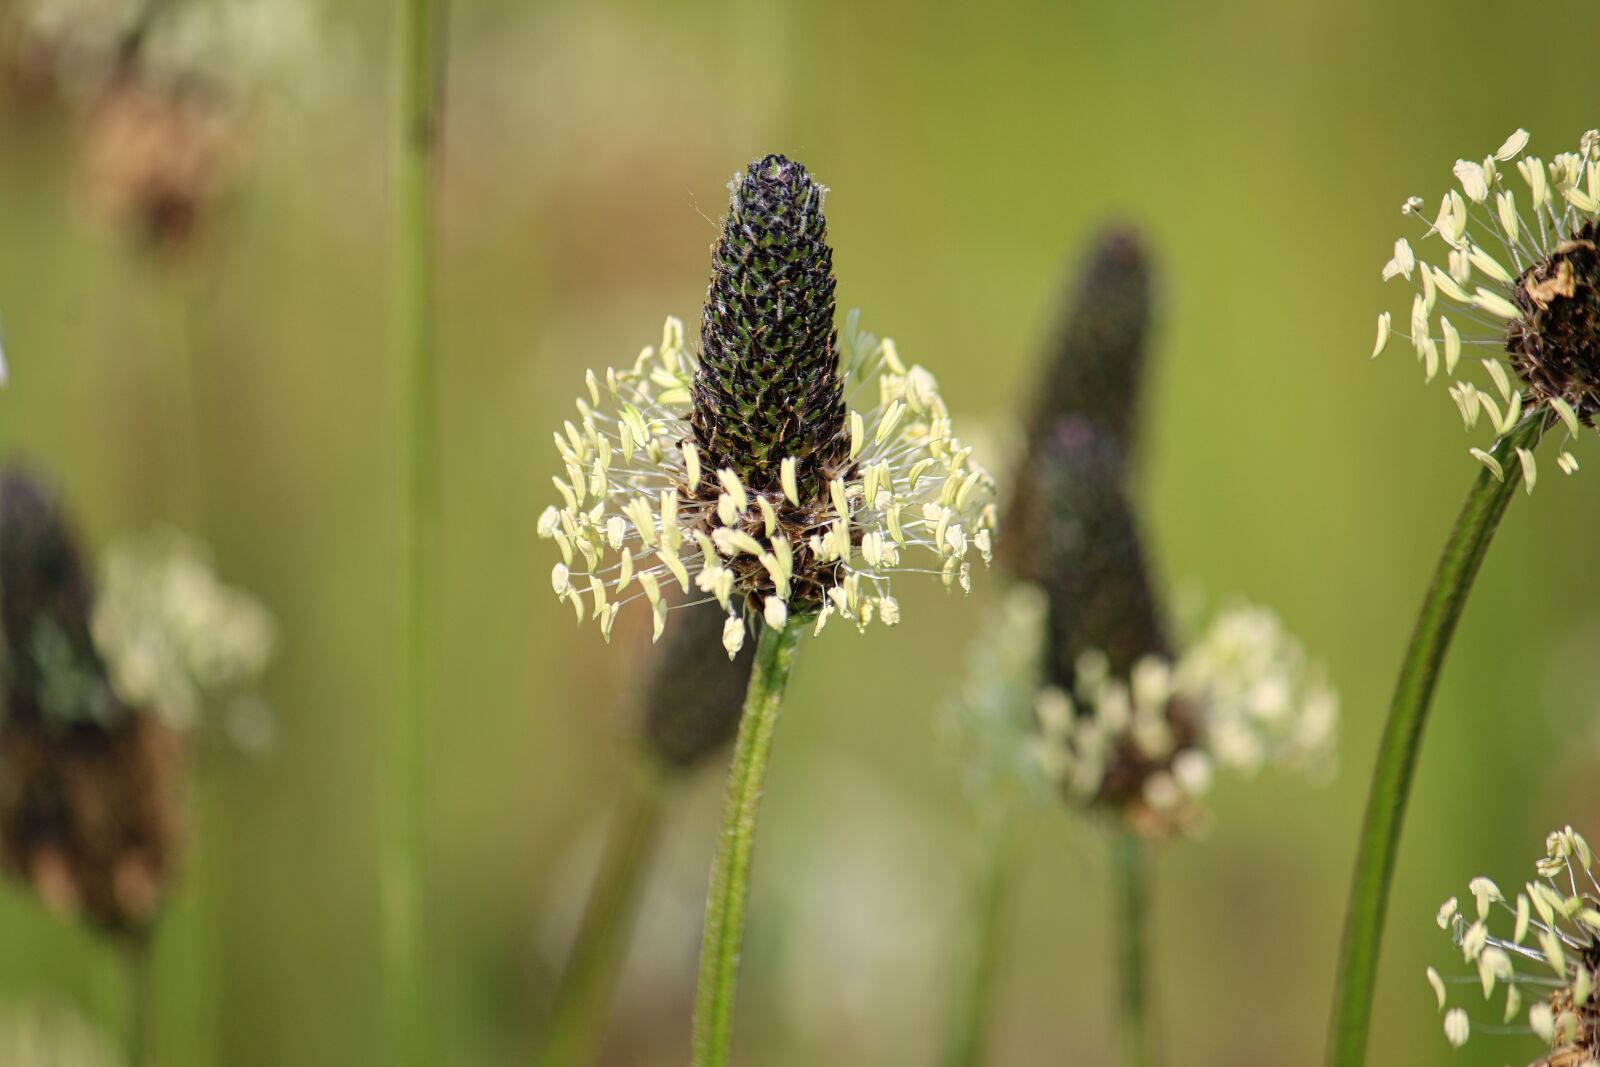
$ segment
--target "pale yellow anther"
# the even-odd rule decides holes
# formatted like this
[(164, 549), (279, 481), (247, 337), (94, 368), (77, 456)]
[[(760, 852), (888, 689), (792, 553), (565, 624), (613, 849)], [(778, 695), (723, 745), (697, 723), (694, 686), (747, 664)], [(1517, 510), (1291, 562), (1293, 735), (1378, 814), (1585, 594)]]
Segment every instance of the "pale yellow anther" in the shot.
[(1384, 311), (1378, 318), (1377, 336), (1371, 357), (1375, 358), (1385, 350), (1390, 340), (1392, 316), (1390, 312)]
[(836, 477), (830, 480), (829, 485), (830, 499), (836, 515), (847, 520), (850, 514), (848, 503), (846, 487), (844, 480)]
[(898, 400), (891, 403), (885, 412), (879, 423), (874, 436), (875, 443), (881, 445), (890, 438), (906, 413), (906, 407), (904, 403)]
[(1519, 128), (1495, 151), (1494, 158), (1502, 162), (1507, 162), (1514, 158), (1524, 150), (1529, 142), (1530, 136), (1528, 130)]
[(660, 538), (663, 549), (675, 553), (682, 543), (682, 531), (678, 521), (678, 493), (676, 489), (667, 489), (661, 493), (659, 508), (660, 512)]
[(1473, 448), (1468, 451), (1476, 459), (1499, 481), (1504, 481), (1504, 472), (1500, 463), (1491, 455), (1482, 449)]
[(770, 596), (765, 599), (763, 610), (763, 618), (767, 627), (779, 632), (785, 628), (788, 618), (788, 610), (785, 601), (777, 596)]
[(657, 558), (661, 561), (678, 581), (683, 591), (687, 593), (690, 588), (690, 578), (684, 563), (674, 554), (662, 549), (656, 553)]
[(734, 507), (741, 514), (747, 509), (749, 501), (745, 487), (735, 471), (729, 468), (722, 468), (717, 473), (717, 477), (724, 491), (731, 500)]
[(1498, 261), (1479, 246), (1474, 245), (1469, 252), (1468, 256), (1472, 264), (1479, 270), (1500, 282), (1508, 284), (1513, 280), (1512, 276)]
[(800, 502), (797, 479), (797, 461), (792, 457), (785, 457), (780, 463), (780, 481), (785, 496), (791, 504), (798, 506)]
[(778, 518), (774, 507), (768, 498), (764, 495), (757, 495), (757, 503), (762, 516), (765, 534), (768, 538), (772, 537), (777, 526)]
[(865, 426), (863, 418), (859, 412), (851, 411), (849, 421), (849, 435), (850, 441), (848, 454), (851, 459), (856, 459), (860, 454), (865, 442)]
[(698, 447), (692, 442), (684, 442), (682, 449), (685, 463), (687, 488), (692, 492), (697, 490), (701, 477), (701, 467)]
[(1472, 305), (1508, 321), (1517, 319), (1522, 316), (1516, 306), (1503, 296), (1479, 286), (1474, 292), (1471, 301)]
[(722, 643), (731, 661), (743, 646), (745, 638), (745, 627), (743, 621), (736, 615), (731, 615), (725, 620), (722, 636)]
[(1444, 343), (1444, 364), (1447, 375), (1454, 373), (1462, 351), (1462, 343), (1460, 334), (1448, 318), (1441, 316), (1440, 322)]

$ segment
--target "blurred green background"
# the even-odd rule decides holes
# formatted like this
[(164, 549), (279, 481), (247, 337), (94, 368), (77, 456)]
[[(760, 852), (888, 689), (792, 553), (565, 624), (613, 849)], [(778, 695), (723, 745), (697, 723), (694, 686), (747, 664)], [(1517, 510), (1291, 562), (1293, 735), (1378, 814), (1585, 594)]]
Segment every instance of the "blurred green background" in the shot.
[[(1110, 217), (1144, 226), (1159, 259), (1163, 290), (1141, 488), (1157, 558), (1168, 577), (1271, 604), (1328, 664), (1345, 700), (1341, 775), (1326, 791), (1281, 778), (1221, 782), (1210, 839), (1164, 848), (1156, 868), (1156, 1000), (1171, 1063), (1232, 1066), (1318, 1063), (1350, 859), (1380, 719), (1419, 596), (1475, 466), (1442, 382), (1428, 386), (1401, 346), (1369, 363), (1374, 316), (1398, 299), (1379, 285), (1406, 194), (1439, 195), (1457, 156), (1482, 156), (1520, 125), (1547, 158), (1600, 121), (1599, 11), (1590, 0), (1554, 0), (1527, 14), (1479, 0), (1090, 4), (620, 3), (469, 1), (452, 11), (440, 298), (442, 677), (430, 735), (429, 952), (434, 1029), (444, 1064), (525, 1063), (628, 751), (629, 694), (647, 653), (636, 627), (607, 647), (549, 594), (553, 549), (533, 536), (556, 463), (549, 439), (591, 368), (630, 360), (670, 313), (696, 320), (728, 176), (769, 149), (803, 160), (827, 185), (840, 303), (936, 373), (965, 427), (1002, 431), (1028, 387), (1080, 244)], [(180, 283), (83, 211), (71, 123), (46, 108), (0, 106), (0, 311), (13, 382), (0, 397), (0, 446), (43, 462), (65, 482), (94, 544), (171, 512), (173, 348), (191, 327), (204, 337), (206, 528), (227, 578), (258, 592), (282, 620), (283, 650), (266, 683), (280, 735), (264, 758), (208, 750), (201, 766), (219, 944), (162, 947), (161, 975), (181, 981), (186, 951), (210, 953), (220, 1061), (233, 1067), (377, 1062), (377, 729), (390, 692), (397, 381), (386, 342), (387, 5), (352, 0), (324, 10), (334, 50), (256, 133), (246, 177), (210, 236), (198, 327), (185, 325)], [(804, 650), (766, 801), (739, 1024), (742, 1063), (930, 1064), (939, 1042), (972, 836), (930, 722), (979, 612), (973, 601), (903, 581), (906, 624), (860, 637), (840, 626)], [(1564, 480), (1548, 462), (1544, 488), (1514, 505), (1472, 601), (1441, 689), (1401, 857), (1375, 1021), (1372, 1063), (1504, 1064), (1536, 1058), (1533, 1039), (1479, 1037), (1458, 1053), (1446, 1046), (1422, 970), (1459, 963), (1432, 915), (1475, 874), (1525, 879), (1548, 829), (1566, 822), (1600, 835), (1600, 573), (1595, 566), (1596, 472)], [(1061, 810), (1030, 825), (1026, 879), (1012, 902), (993, 1063), (1107, 1063), (1112, 979), (1101, 835)], [(714, 771), (679, 796), (617, 1005), (608, 1063), (636, 1067), (684, 1062), (700, 903), (719, 795)], [(104, 948), (11, 889), (0, 895), (0, 995), (52, 996), (120, 1026), (119, 977)], [(175, 1066), (196, 1024), (174, 1009), (162, 1023)]]

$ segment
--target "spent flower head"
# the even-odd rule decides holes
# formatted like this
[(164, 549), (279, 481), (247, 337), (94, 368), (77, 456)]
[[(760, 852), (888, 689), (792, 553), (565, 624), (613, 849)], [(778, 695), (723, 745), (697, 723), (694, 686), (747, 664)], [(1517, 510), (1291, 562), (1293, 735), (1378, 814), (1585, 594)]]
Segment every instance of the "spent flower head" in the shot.
[(540, 516), (539, 534), (556, 541), (563, 557), (551, 576), (555, 592), (582, 619), (594, 618), (607, 638), (623, 605), (646, 601), (659, 638), (671, 606), (714, 599), (724, 611), (723, 644), (732, 657), (744, 643), (747, 616), (778, 629), (813, 616), (818, 631), (836, 614), (864, 628), (875, 619), (891, 626), (901, 618), (890, 580), (897, 570), (930, 572), (966, 590), (974, 557), (989, 562), (995, 521), (992, 479), (957, 436), (935, 378), (921, 366), (903, 363), (892, 341), (861, 332), (852, 312), (841, 340), (835, 331), (831, 251), (825, 241), (824, 191), (799, 164), (773, 154), (755, 162), (731, 183), (731, 205), (714, 256), (698, 355), (687, 347), (681, 321), (668, 318), (659, 346), (646, 347), (632, 365), (590, 375), (576, 415), (554, 436), (566, 473), (553, 479), (562, 502)]
[[(1600, 151), (1600, 132), (1585, 132), (1575, 152), (1557, 154), (1550, 162), (1525, 153), (1530, 135), (1520, 128), (1481, 162), (1461, 159), (1452, 168), (1460, 188), (1447, 191), (1430, 221), (1420, 197), (1408, 198), (1401, 211), (1422, 229), (1418, 249), (1401, 236), (1381, 274), (1385, 280), (1400, 278), (1415, 286), (1407, 330), (1395, 329), (1391, 311), (1380, 314), (1374, 356), (1385, 350), (1393, 334), (1409, 339), (1430, 382), (1441, 370), (1454, 381), (1449, 391), (1468, 430), (1485, 422), (1498, 438), (1526, 418), (1539, 419), (1547, 432), (1560, 425), (1569, 442), (1600, 413)], [(1476, 447), (1470, 453), (1499, 479), (1506, 477), (1509, 457)], [(1538, 470), (1530, 447), (1517, 450), (1518, 470), (1530, 492)], [(1567, 475), (1577, 470), (1578, 461), (1564, 444), (1556, 464)]]
[(1450, 985), (1470, 985), (1479, 988), (1484, 1002), (1500, 999), (1483, 1029), (1498, 1033), (1533, 1034), (1548, 1048), (1532, 1067), (1591, 1067), (1600, 1062), (1600, 1004), (1596, 1000), (1596, 982), (1600, 972), (1600, 884), (1593, 871), (1593, 853), (1584, 838), (1569, 826), (1548, 835), (1544, 857), (1535, 864), (1535, 876), (1509, 899), (1489, 878), (1479, 877), (1469, 882), (1470, 911), (1454, 896), (1442, 905), (1437, 915), (1438, 926), (1448, 931), (1473, 973), (1446, 977), (1430, 966), (1426, 976), (1436, 995), (1446, 1037), (1457, 1048), (1467, 1042), (1474, 1027), (1469, 1012), (1461, 1006), (1448, 1007)]

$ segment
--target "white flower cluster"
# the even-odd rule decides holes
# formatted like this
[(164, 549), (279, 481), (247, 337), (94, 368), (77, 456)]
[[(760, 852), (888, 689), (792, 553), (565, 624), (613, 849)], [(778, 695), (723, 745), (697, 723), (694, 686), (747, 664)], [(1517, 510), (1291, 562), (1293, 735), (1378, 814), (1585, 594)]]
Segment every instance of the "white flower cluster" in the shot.
[[(1431, 966), (1426, 973), (1442, 1012), (1448, 1001), (1447, 982), (1478, 985), (1486, 1002), (1501, 989), (1504, 1001), (1494, 1025), (1498, 1032), (1534, 1034), (1552, 1050), (1539, 1062), (1553, 1067), (1596, 1067), (1600, 1060), (1600, 1008), (1596, 1002), (1597, 969), (1600, 965), (1600, 885), (1592, 871), (1593, 855), (1587, 841), (1569, 826), (1547, 836), (1545, 857), (1536, 864), (1537, 879), (1527, 882), (1511, 903), (1492, 880), (1480, 876), (1468, 883), (1473, 902), (1473, 918), (1463, 913), (1456, 897), (1446, 901), (1437, 914), (1437, 924), (1449, 933), (1477, 974), (1447, 979)], [(1444, 1033), (1451, 1044), (1458, 1047), (1467, 1042), (1473, 1026), (1465, 1009), (1455, 1006), (1444, 1013)], [(1511, 937), (1490, 933), (1490, 914), (1498, 909), (1511, 923)], [(1531, 989), (1541, 993), (1523, 1015), (1524, 991)]]
[[(787, 626), (792, 587), (801, 580), (827, 586), (814, 626), (818, 632), (835, 613), (864, 629), (874, 619), (893, 626), (901, 616), (889, 582), (895, 570), (930, 572), (968, 590), (972, 556), (990, 562), (995, 514), (992, 479), (957, 437), (934, 378), (923, 367), (902, 363), (892, 341), (856, 331), (853, 312), (844, 334), (846, 390), (877, 380), (873, 406), (849, 412), (849, 468), (829, 481), (823, 501), (801, 499), (802, 474), (793, 458), (783, 460), (781, 492), (759, 492), (744, 485), (732, 469), (704, 469), (689, 421), (696, 357), (686, 346), (681, 320), (667, 318), (660, 345), (645, 348), (631, 367), (587, 375), (587, 397), (577, 399), (578, 418), (553, 435), (567, 475), (552, 479), (563, 503), (545, 509), (537, 533), (556, 542), (563, 558), (552, 570), (553, 590), (578, 616), (596, 619), (608, 640), (621, 607), (637, 599), (648, 602), (658, 639), (673, 601), (672, 584), (693, 603), (715, 599), (728, 613), (723, 642), (731, 657), (744, 644), (746, 626), (739, 612), (746, 592), (738, 575), (758, 571), (766, 593), (759, 608), (768, 627)], [(811, 512), (810, 525), (793, 537), (779, 516), (797, 508)]]
[(1262, 607), (1242, 605), (1220, 611), (1203, 634), (1173, 662), (1157, 655), (1141, 658), (1126, 680), (1113, 675), (1103, 654), (1092, 650), (1079, 658), (1075, 694), (1053, 687), (1042, 690), (1035, 710), (1040, 726), (1038, 752), (1047, 774), (1075, 799), (1086, 804), (1101, 798), (1108, 785), (1132, 779), (1138, 788), (1132, 801), (1154, 824), (1165, 828), (1194, 826), (1204, 813), (1200, 803), (1210, 789), (1216, 767), (1252, 775), (1267, 763), (1319, 777), (1331, 768), (1338, 717), (1338, 697), (1275, 615)]
[[(1420, 256), (1405, 237), (1398, 239), (1381, 275), (1386, 281), (1399, 277), (1415, 285), (1408, 333), (1394, 329), (1390, 311), (1379, 316), (1374, 358), (1386, 349), (1393, 333), (1410, 340), (1430, 382), (1441, 369), (1455, 381), (1449, 391), (1468, 430), (1485, 420), (1498, 437), (1507, 434), (1532, 408), (1547, 406), (1572, 439), (1578, 435), (1581, 413), (1570, 396), (1525, 393), (1507, 356), (1508, 325), (1525, 319), (1525, 306), (1546, 307), (1552, 299), (1571, 294), (1571, 274), (1536, 281), (1523, 275), (1532, 267), (1568, 249), (1571, 242), (1600, 219), (1600, 132), (1585, 132), (1576, 153), (1561, 153), (1548, 162), (1524, 153), (1530, 136), (1521, 128), (1481, 162), (1458, 159), (1453, 170), (1461, 189), (1447, 191), (1431, 224), (1422, 215), (1424, 202), (1419, 196), (1406, 199), (1401, 211), (1426, 227), (1422, 240), (1438, 238), (1437, 262), (1428, 262), (1426, 248)], [(1478, 362), (1491, 389), (1458, 375), (1463, 354), (1473, 348), (1488, 351)], [(1517, 450), (1521, 475), (1530, 492), (1538, 476), (1533, 453), (1525, 448)], [(1504, 460), (1479, 447), (1470, 453), (1499, 479), (1505, 476)], [(1565, 448), (1558, 457), (1559, 469), (1570, 475), (1579, 464)]]
[(222, 583), (214, 572), (211, 561), (199, 545), (173, 530), (161, 530), (118, 541), (106, 553), (92, 621), (93, 633), (119, 697), (132, 706), (151, 708), (180, 731), (197, 725), (208, 696), (250, 685), (264, 669), (276, 645), (276, 625), (267, 610), (247, 593)]

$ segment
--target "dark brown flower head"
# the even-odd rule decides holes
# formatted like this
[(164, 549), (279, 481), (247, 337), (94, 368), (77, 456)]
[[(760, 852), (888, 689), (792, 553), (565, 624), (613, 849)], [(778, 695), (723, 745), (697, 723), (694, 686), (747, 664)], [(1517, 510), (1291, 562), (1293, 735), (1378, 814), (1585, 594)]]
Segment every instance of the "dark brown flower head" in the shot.
[(669, 766), (690, 770), (722, 748), (737, 732), (754, 660), (755, 644), (747, 642), (731, 660), (723, 653), (721, 637), (726, 617), (717, 605), (705, 604), (685, 609), (680, 623), (674, 627), (656, 662), (645, 697), (643, 733), (647, 747)]
[(733, 186), (729, 211), (712, 254), (712, 274), (702, 318), (700, 360), (694, 382), (692, 423), (703, 461), (712, 471), (730, 467), (754, 491), (778, 491), (781, 460), (790, 456), (798, 463), (802, 499), (819, 499), (829, 478), (843, 471), (849, 446), (835, 326), (834, 278), (823, 210), (824, 191), (801, 164), (771, 154), (749, 165), (746, 175)]
[(1042, 551), (1037, 579), (1048, 597), (1047, 680), (1069, 691), (1075, 687), (1078, 658), (1091, 649), (1105, 654), (1110, 672), (1125, 679), (1140, 657), (1169, 654), (1170, 649), (1154, 593), (1144, 546), (1125, 483), (1126, 446), (1086, 420), (1070, 416), (1055, 423), (1032, 467), (1028, 490), (1037, 494), (1041, 528), (1031, 532)]
[(1525, 405), (1548, 404), (1552, 397), (1565, 402), (1583, 422), (1592, 426), (1595, 414), (1600, 411), (1600, 253), (1595, 222), (1587, 222), (1569, 239), (1557, 245), (1551, 254), (1528, 267), (1516, 280), (1511, 297), (1523, 316), (1508, 323), (1506, 341), (1510, 364), (1529, 391)]
[(125, 706), (115, 695), (89, 629), (93, 593), (77, 544), (53, 492), (35, 477), (14, 468), (0, 475), (0, 625), (6, 668), (0, 693), (0, 862), (8, 874), (28, 882), (52, 908), (86, 917), (105, 929), (128, 935), (141, 935), (155, 915), (166, 886), (177, 838), (175, 790), (178, 758), (176, 739), (150, 712)]
[(1067, 299), (1055, 340), (1042, 366), (1041, 380), (1030, 393), (1028, 427), (1006, 524), (1008, 534), (999, 547), (1002, 560), (1021, 578), (1032, 580), (1043, 546), (1031, 540), (1031, 532), (1042, 529), (1043, 518), (1032, 513), (1042, 505), (1043, 497), (1024, 488), (1037, 474), (1038, 456), (1067, 418), (1127, 451), (1134, 449), (1150, 326), (1152, 280), (1149, 259), (1139, 235), (1131, 229), (1110, 228), (1090, 247)]
[(1102, 233), (1089, 249), (1067, 301), (1051, 353), (1031, 402), (1030, 438), (1041, 436), (1062, 416), (1073, 415), (1098, 424), (1115, 439), (1131, 443), (1135, 437), (1150, 326), (1152, 294), (1151, 266), (1141, 236), (1133, 229), (1111, 228)]

